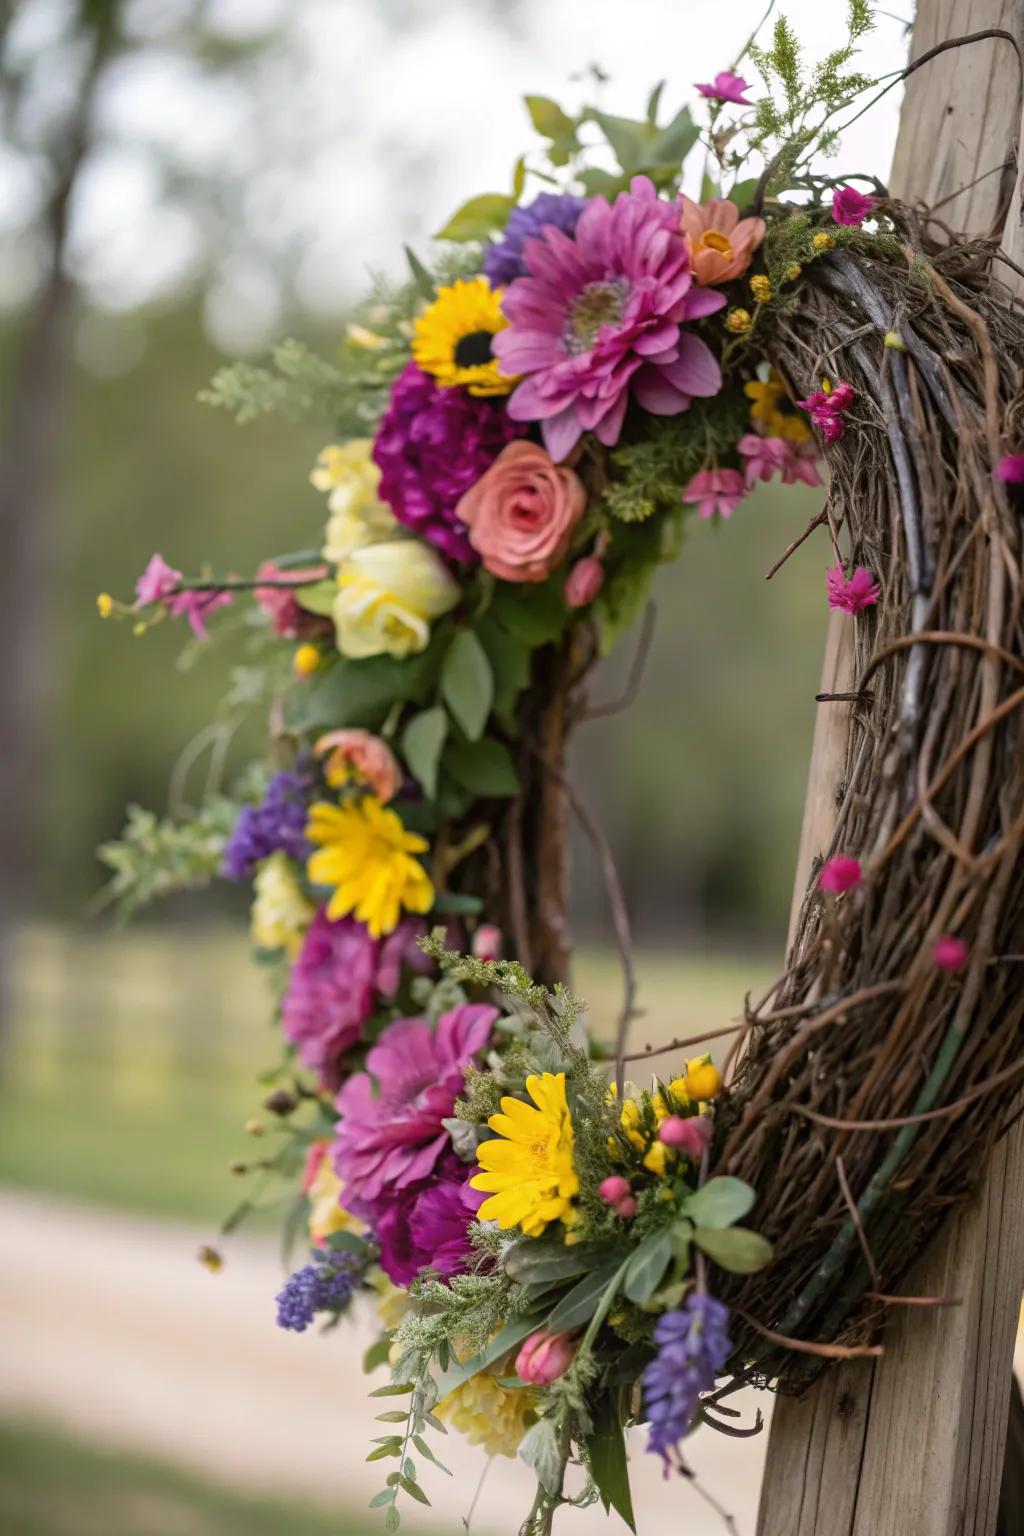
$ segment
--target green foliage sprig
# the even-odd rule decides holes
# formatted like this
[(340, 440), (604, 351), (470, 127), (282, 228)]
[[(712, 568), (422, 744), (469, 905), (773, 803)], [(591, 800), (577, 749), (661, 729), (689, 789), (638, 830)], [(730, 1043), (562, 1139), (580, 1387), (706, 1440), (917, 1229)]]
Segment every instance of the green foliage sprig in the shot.
[(179, 891), (202, 888), (219, 874), (224, 848), (238, 814), (238, 803), (221, 795), (208, 800), (192, 819), (183, 821), (160, 816), (135, 804), (127, 806), (127, 822), (120, 838), (106, 842), (97, 850), (99, 859), (113, 871), (113, 877), (100, 894), (97, 906), (116, 905), (121, 922), (156, 900)]

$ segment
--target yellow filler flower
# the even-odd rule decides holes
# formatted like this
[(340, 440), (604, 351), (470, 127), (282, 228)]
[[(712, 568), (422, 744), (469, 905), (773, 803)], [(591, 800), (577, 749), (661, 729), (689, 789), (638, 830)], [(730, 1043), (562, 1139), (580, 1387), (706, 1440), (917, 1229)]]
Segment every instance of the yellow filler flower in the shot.
[(496, 1220), (503, 1231), (519, 1225), (527, 1236), (539, 1236), (550, 1222), (571, 1217), (571, 1200), (580, 1190), (573, 1159), (574, 1133), (566, 1098), (564, 1073), (527, 1077), (526, 1088), (533, 1106), (511, 1097), (501, 1098), (501, 1112), (490, 1117), (488, 1124), (498, 1138), (481, 1143), (477, 1156), (482, 1171), (471, 1179), (471, 1187), (491, 1194), (478, 1211), (479, 1220)]
[(782, 438), (790, 442), (797, 443), (809, 440), (813, 435), (808, 422), (791, 408), (784, 384), (778, 374), (773, 371), (767, 381), (751, 380), (744, 384), (744, 392), (751, 402), (750, 411), (750, 421), (767, 436)]
[(331, 920), (351, 914), (366, 925), (372, 937), (380, 938), (396, 929), (404, 909), (418, 913), (428, 913), (434, 901), (434, 889), (426, 869), (415, 855), (426, 852), (429, 845), (423, 837), (407, 831), (398, 815), (369, 794), (338, 807), (322, 801), (312, 805), (305, 835), (320, 847), (308, 859), (307, 872), (313, 885), (335, 887), (326, 909)]
[(517, 381), (500, 373), (497, 359), (492, 354), (492, 337), (507, 324), (500, 305), (503, 290), (491, 288), (486, 278), (480, 276), (461, 280), (439, 290), (437, 298), (415, 322), (412, 350), (415, 361), (423, 371), (433, 376), (442, 387), (464, 386), (474, 396), (494, 396), (508, 393)]

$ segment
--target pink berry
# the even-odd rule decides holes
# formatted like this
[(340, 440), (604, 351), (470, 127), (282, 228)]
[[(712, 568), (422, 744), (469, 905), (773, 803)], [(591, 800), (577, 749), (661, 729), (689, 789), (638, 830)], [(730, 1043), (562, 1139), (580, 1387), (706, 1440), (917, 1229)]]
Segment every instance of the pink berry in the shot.
[(821, 871), (818, 884), (821, 890), (831, 894), (838, 894), (846, 892), (860, 883), (862, 876), (862, 869), (858, 860), (852, 857), (836, 856), (827, 861)]
[(940, 969), (951, 973), (961, 970), (966, 963), (969, 955), (969, 948), (964, 940), (954, 935), (944, 935), (937, 940), (933, 949), (934, 964)]
[(663, 1121), (658, 1132), (659, 1139), (667, 1145), (679, 1149), (686, 1156), (692, 1159), (698, 1158), (710, 1141), (712, 1130), (710, 1121), (700, 1115), (691, 1117), (671, 1116)]
[(597, 1190), (600, 1198), (606, 1205), (615, 1206), (631, 1195), (630, 1185), (624, 1177), (617, 1175), (611, 1175), (604, 1179)]
[(637, 1203), (635, 1198), (631, 1194), (624, 1197), (616, 1204), (615, 1209), (618, 1216), (625, 1221), (630, 1221), (635, 1218), (637, 1211)]

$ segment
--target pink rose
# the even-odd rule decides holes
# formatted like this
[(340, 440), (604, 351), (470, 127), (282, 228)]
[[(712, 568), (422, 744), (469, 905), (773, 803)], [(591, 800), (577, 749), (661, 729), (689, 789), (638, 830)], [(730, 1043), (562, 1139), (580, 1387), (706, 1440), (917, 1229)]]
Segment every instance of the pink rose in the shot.
[(352, 781), (369, 786), (380, 801), (385, 804), (393, 798), (402, 782), (401, 771), (392, 751), (382, 739), (361, 728), (353, 727), (330, 732), (317, 739), (314, 750), (319, 757), (328, 754), (325, 765), (325, 776), (329, 785), (338, 788)]
[(572, 469), (556, 465), (541, 446), (520, 440), (506, 446), (480, 480), (461, 498), (456, 508), (457, 516), (468, 526), (470, 542), (480, 555), (485, 569), (510, 582), (542, 582), (567, 555), (573, 529), (585, 510), (585, 489)]
[(576, 1353), (576, 1346), (568, 1333), (553, 1334), (541, 1329), (528, 1337), (519, 1350), (515, 1363), (517, 1373), (524, 1382), (536, 1386), (549, 1385), (563, 1375), (572, 1363)]

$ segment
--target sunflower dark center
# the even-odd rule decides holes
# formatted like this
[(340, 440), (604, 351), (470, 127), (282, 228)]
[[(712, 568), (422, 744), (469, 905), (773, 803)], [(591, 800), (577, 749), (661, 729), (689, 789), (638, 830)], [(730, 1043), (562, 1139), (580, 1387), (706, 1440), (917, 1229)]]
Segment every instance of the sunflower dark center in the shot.
[(467, 368), (485, 365), (492, 360), (492, 332), (481, 330), (462, 336), (456, 344), (454, 351), (454, 361), (459, 368)]

